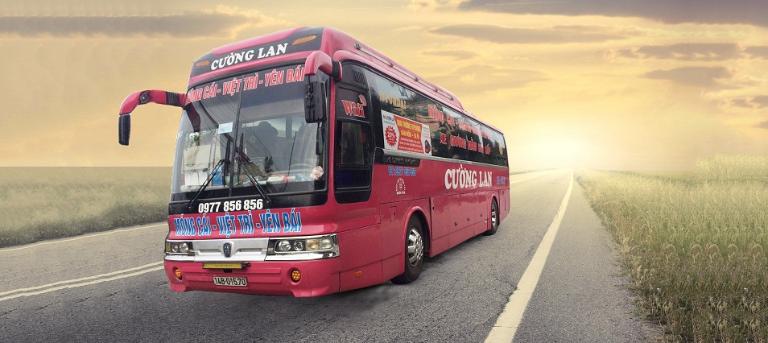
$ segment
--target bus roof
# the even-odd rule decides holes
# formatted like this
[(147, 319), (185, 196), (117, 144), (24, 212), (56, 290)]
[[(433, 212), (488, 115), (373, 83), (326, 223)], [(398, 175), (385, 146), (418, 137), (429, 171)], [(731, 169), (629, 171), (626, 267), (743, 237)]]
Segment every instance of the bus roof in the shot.
[(427, 81), (376, 50), (364, 44), (347, 34), (332, 28), (322, 27), (299, 27), (248, 39), (216, 48), (194, 62), (189, 81), (190, 87), (215, 79), (257, 68), (260, 64), (280, 64), (304, 59), (313, 51), (320, 50), (332, 57), (334, 61), (357, 61), (372, 66), (378, 71), (424, 94), (434, 98), (477, 120), (474, 116), (468, 113), (454, 94), (443, 88)]

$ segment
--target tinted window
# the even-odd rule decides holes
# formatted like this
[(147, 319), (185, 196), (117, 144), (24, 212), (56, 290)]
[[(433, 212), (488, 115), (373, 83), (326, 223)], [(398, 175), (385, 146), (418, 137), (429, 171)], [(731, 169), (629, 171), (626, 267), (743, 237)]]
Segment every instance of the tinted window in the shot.
[(370, 165), (371, 161), (370, 154), (371, 149), (370, 131), (368, 125), (356, 122), (348, 121), (340, 121), (338, 127), (338, 138), (336, 146), (336, 164), (341, 167), (366, 167)]
[[(506, 165), (506, 151), (502, 135), (470, 117), (400, 84), (373, 72), (367, 71), (367, 78), (379, 98), (381, 110), (427, 125), (431, 136), (431, 156), (456, 159), (500, 165)], [(374, 116), (381, 116), (381, 113), (375, 113)]]
[(371, 169), (372, 159), (372, 144), (370, 127), (368, 124), (355, 121), (341, 120), (337, 122), (335, 152), (335, 188), (364, 187), (370, 186)]

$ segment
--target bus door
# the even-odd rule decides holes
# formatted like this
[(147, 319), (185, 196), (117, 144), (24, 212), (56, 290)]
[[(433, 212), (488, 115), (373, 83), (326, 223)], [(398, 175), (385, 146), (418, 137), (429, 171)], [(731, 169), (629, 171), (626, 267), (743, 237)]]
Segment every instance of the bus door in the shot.
[(338, 83), (336, 91), (336, 111), (334, 161), (334, 188), (336, 200), (339, 204), (355, 203), (368, 201), (371, 193), (371, 181), (374, 151), (374, 145), (368, 105), (369, 97), (367, 89), (352, 84)]
[[(347, 230), (345, 236), (345, 247), (358, 247), (346, 249), (342, 252), (345, 256), (340, 277), (341, 290), (357, 288), (381, 282), (382, 273), (381, 260), (382, 256), (380, 230), (378, 224), (378, 209), (368, 203), (371, 197), (372, 190), (371, 185), (375, 144), (370, 119), (370, 97), (367, 86), (361, 83), (354, 83), (343, 80), (336, 84), (335, 112), (334, 177), (334, 195), (339, 208), (336, 212), (339, 226)], [(353, 68), (344, 68), (344, 75), (352, 73)]]

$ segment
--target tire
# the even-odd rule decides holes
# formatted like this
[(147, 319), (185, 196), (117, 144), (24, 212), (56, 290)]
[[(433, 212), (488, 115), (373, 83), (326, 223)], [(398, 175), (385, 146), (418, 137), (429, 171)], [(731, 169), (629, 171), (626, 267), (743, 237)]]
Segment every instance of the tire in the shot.
[(497, 232), (500, 223), (498, 205), (496, 199), (493, 199), (491, 207), (490, 218), (491, 223), (489, 229), (482, 234), (488, 236), (493, 235)]
[(415, 217), (411, 217), (408, 223), (404, 246), (405, 252), (405, 257), (404, 261), (405, 265), (404, 273), (393, 278), (392, 282), (396, 284), (407, 284), (417, 280), (422, 270), (424, 261), (424, 230), (420, 221)]

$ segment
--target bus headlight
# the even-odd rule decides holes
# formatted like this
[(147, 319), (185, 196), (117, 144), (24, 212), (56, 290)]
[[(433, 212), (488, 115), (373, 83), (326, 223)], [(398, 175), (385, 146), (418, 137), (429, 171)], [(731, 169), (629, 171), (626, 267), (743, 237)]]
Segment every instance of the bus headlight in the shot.
[(275, 247), (275, 250), (281, 252), (287, 252), (291, 250), (292, 250), (292, 246), (291, 241), (287, 240), (280, 240)]
[(165, 241), (165, 253), (168, 255), (184, 255), (193, 256), (194, 252), (192, 246), (192, 242), (170, 241)]
[(278, 238), (269, 240), (266, 260), (308, 260), (335, 257), (339, 255), (339, 249), (336, 234), (328, 235)]

